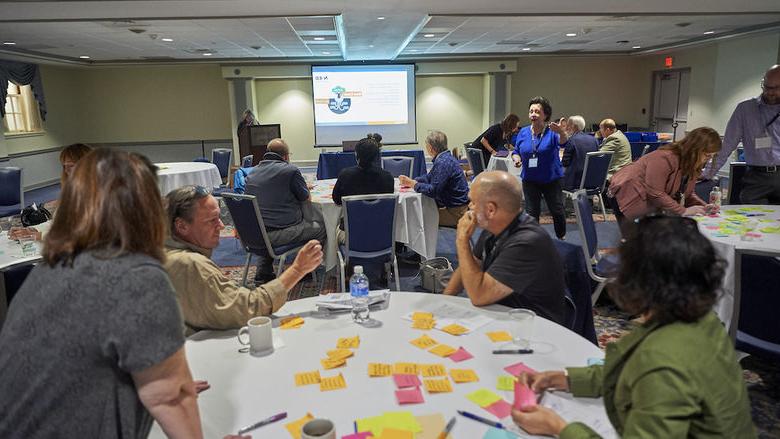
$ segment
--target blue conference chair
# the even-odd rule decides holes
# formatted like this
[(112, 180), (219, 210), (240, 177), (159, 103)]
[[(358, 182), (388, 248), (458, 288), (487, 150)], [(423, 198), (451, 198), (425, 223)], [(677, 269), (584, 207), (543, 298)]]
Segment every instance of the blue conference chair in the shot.
[(302, 248), (305, 242), (291, 243), (274, 247), (271, 243), (255, 196), (242, 194), (224, 193), (222, 197), (232, 217), (235, 229), (243, 246), (247, 253), (247, 257), (242, 279), (242, 284), (246, 286), (248, 271), (252, 255), (268, 253), (273, 259), (278, 261), (277, 277), (281, 275), (287, 257), (295, 253)]
[(8, 306), (30, 273), (37, 263), (37, 262), (28, 262), (14, 265), (0, 272), (0, 280), (2, 280), (4, 285), (7, 305)]
[(577, 318), (577, 308), (573, 297), (571, 293), (568, 288), (566, 288), (564, 296), (566, 310), (565, 311), (565, 326), (570, 330), (574, 331)]
[(597, 281), (597, 286), (591, 297), (593, 305), (595, 304), (605, 285), (616, 277), (619, 261), (617, 255), (610, 255), (600, 256), (598, 250), (598, 238), (590, 202), (585, 189), (574, 192), (574, 208), (580, 234), (581, 238), (581, 244), (584, 255), (587, 262), (586, 265), (588, 273), (592, 280)]
[(385, 170), (389, 172), (396, 178), (402, 175), (404, 175), (411, 178), (412, 176), (414, 161), (414, 157), (398, 156), (381, 156), (381, 167)]
[(605, 152), (597, 151), (587, 153), (586, 157), (581, 181), (578, 189), (574, 191), (563, 191), (568, 198), (573, 198), (576, 191), (585, 190), (588, 196), (597, 196), (601, 207), (604, 221), (606, 221), (606, 211), (603, 199), (603, 193), (611, 160), (614, 152)]
[(728, 205), (737, 205), (742, 204), (740, 196), (743, 186), (743, 179), (747, 169), (745, 162), (733, 162), (730, 164), (728, 188)]
[(345, 238), (345, 244), (339, 246), (340, 279), (342, 292), (347, 290), (346, 275), (346, 265), (364, 262), (391, 262), (397, 291), (400, 291), (399, 271), (395, 251), (395, 223), (398, 194), (371, 194), (342, 197)]
[(481, 150), (476, 148), (466, 148), (466, 156), (473, 173), (473, 178), (486, 169), (486, 165)]
[(212, 150), (212, 163), (217, 166), (221, 177), (224, 181), (228, 176), (229, 172), (231, 163), (232, 153), (232, 149), (224, 148), (216, 148)]
[(780, 325), (777, 318), (777, 310), (780, 306), (780, 261), (776, 252), (771, 253), (752, 250), (738, 250), (735, 255), (735, 277), (734, 308), (729, 333), (736, 341), (736, 349), (774, 361), (780, 360)]
[(18, 167), (4, 167), (0, 169), (0, 217), (15, 215), (19, 214), (24, 207), (23, 176), (23, 169)]
[(246, 156), (245, 155), (242, 159), (241, 166), (243, 168), (253, 167), (253, 155), (251, 154)]
[(655, 151), (663, 144), (656, 142), (654, 143), (649, 143), (645, 145), (643, 149), (642, 156), (646, 155)]
[(646, 144), (642, 142), (630, 142), (632, 161), (635, 161), (639, 159), (642, 155), (644, 148)]

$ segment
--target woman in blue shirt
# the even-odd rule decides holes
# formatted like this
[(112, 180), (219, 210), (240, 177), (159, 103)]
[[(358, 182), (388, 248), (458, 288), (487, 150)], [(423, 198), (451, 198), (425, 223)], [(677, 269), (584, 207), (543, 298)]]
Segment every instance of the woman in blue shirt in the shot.
[(515, 147), (512, 157), (516, 166), (523, 166), (521, 173), (525, 203), (527, 213), (538, 220), (540, 215), (542, 196), (552, 214), (556, 236), (560, 239), (564, 239), (566, 231), (565, 213), (562, 196), (561, 181), (563, 170), (560, 160), (559, 150), (567, 141), (568, 137), (561, 125), (562, 121), (549, 123), (552, 111), (549, 101), (543, 97), (535, 97), (529, 101), (529, 117), (531, 124), (522, 128), (516, 136)]

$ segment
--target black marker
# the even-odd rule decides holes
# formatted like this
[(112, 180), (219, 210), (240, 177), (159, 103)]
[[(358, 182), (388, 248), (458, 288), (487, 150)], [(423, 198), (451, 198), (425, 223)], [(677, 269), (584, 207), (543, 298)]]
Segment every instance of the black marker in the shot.
[(516, 349), (514, 350), (495, 350), (491, 353), (496, 354), (531, 354), (533, 353), (533, 349)]

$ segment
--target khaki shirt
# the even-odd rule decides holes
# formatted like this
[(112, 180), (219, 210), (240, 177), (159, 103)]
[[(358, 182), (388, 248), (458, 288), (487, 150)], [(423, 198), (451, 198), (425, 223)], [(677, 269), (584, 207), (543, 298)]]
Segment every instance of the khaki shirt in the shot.
[(599, 151), (606, 152), (613, 152), (608, 171), (608, 180), (619, 170), (632, 162), (631, 148), (630, 143), (624, 134), (619, 130), (604, 139), (600, 146)]
[(204, 329), (222, 330), (239, 328), (245, 325), (250, 318), (263, 315), (270, 315), (286, 303), (287, 292), (280, 280), (277, 279), (253, 289), (243, 287), (226, 277), (221, 270), (210, 258), (210, 251), (170, 237), (166, 243), (166, 260), (164, 266), (175, 289), (188, 332)]

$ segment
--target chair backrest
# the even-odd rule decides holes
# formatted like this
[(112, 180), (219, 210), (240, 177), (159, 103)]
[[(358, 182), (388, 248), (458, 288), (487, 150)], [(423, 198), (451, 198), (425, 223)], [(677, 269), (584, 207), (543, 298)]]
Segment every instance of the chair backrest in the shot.
[(580, 190), (574, 193), (574, 208), (581, 237), (583, 249), (587, 260), (590, 264), (596, 260), (598, 248), (598, 240), (595, 223), (592, 214), (592, 206), (585, 190)]
[(21, 211), (24, 207), (23, 178), (23, 169), (19, 167), (4, 167), (0, 169), (0, 206), (14, 206), (18, 204)]
[(193, 159), (193, 162), (200, 162), (207, 163), (211, 163), (211, 161), (205, 157), (195, 157), (197, 158)]
[(347, 257), (368, 258), (373, 258), (393, 253), (395, 244), (395, 213), (398, 203), (398, 194), (369, 194), (343, 197), (342, 200)]
[(397, 178), (401, 175), (404, 175), (408, 177), (412, 177), (414, 158), (405, 156), (381, 156), (381, 162), (382, 168)]
[(743, 187), (742, 181), (747, 169), (745, 162), (731, 162), (729, 171), (728, 204), (731, 205), (735, 205), (742, 204), (740, 200), (740, 194)]
[(476, 177), (480, 173), (484, 171), (486, 167), (482, 153), (481, 149), (471, 148), (466, 148), (467, 155), (467, 159), (471, 168), (473, 172), (473, 176)]
[(653, 152), (657, 150), (661, 145), (661, 143), (656, 142), (654, 143), (650, 143), (646, 144), (643, 150), (642, 155), (643, 156)]
[(251, 195), (231, 193), (224, 193), (222, 197), (232, 218), (235, 229), (244, 248), (249, 252), (256, 253), (267, 250), (271, 257), (276, 258), (265, 227), (257, 201), (255, 196)]
[(596, 151), (587, 153), (579, 189), (594, 190), (598, 189), (599, 193), (602, 191), (605, 184), (610, 163), (614, 152), (611, 151), (607, 152)]
[(229, 172), (231, 162), (232, 154), (232, 149), (224, 148), (216, 148), (212, 150), (212, 163), (216, 165), (220, 173), (220, 175), (223, 179), (227, 177)]
[(759, 355), (766, 354), (776, 359), (780, 357), (780, 333), (777, 329), (777, 310), (780, 305), (780, 261), (775, 253), (771, 253), (748, 250), (737, 250), (735, 256), (735, 272), (736, 276), (734, 302), (734, 314), (730, 327), (730, 333), (733, 337), (736, 332), (737, 348), (743, 351)]
[(251, 154), (246, 156), (242, 157), (241, 167), (245, 167), (244, 168), (253, 166), (253, 155)]
[(573, 297), (569, 289), (567, 287), (564, 292), (565, 310), (565, 318), (564, 324), (568, 329), (573, 330), (577, 319), (577, 308)]
[(645, 146), (647, 144), (640, 142), (630, 142), (632, 161), (635, 161), (641, 157)]
[(642, 140), (642, 136), (641, 132), (637, 132), (628, 131), (624, 132), (624, 134), (629, 141), (630, 142), (639, 142)]

